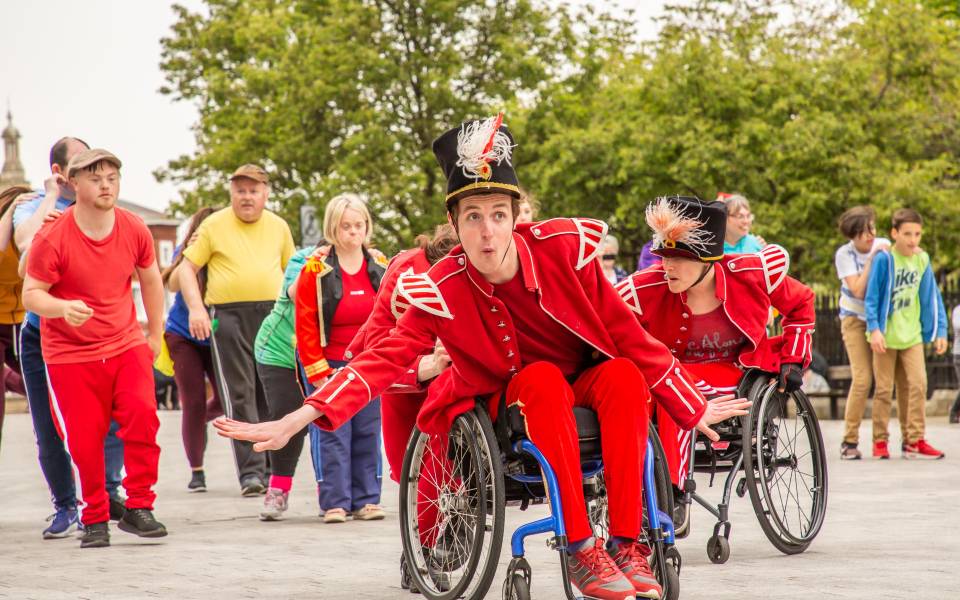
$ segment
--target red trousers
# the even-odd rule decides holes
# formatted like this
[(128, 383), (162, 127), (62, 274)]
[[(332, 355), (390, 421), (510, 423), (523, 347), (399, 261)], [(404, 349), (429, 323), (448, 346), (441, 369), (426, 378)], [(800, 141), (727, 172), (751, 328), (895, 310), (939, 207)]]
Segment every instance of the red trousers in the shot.
[[(691, 438), (694, 430), (683, 430), (678, 427), (661, 405), (656, 405), (657, 431), (664, 450), (671, 479), (675, 486), (682, 489), (690, 467), (691, 455)], [(743, 373), (734, 363), (689, 363), (684, 365), (689, 374), (696, 380), (696, 385), (707, 399), (735, 393)]]
[(572, 410), (574, 406), (587, 407), (597, 412), (601, 430), (602, 456), (608, 495), (611, 535), (632, 538), (639, 537), (642, 520), (642, 469), (647, 439), (649, 391), (643, 376), (633, 363), (626, 359), (616, 357), (584, 371), (571, 386), (556, 366), (545, 362), (537, 362), (524, 367), (509, 383), (506, 394), (506, 405), (518, 404), (525, 420), (528, 437), (541, 451), (555, 472), (558, 481), (568, 539), (573, 542), (590, 537), (593, 531), (586, 515), (577, 429)]
[(396, 393), (384, 392), (381, 396), (381, 418), (384, 448), (389, 468), (389, 475), (395, 482), (399, 482), (405, 451), (416, 422), (419, 411), (426, 397), (426, 392), (410, 393)]
[[(433, 547), (445, 525), (438, 506), (439, 488), (446, 486), (455, 488), (459, 483), (452, 474), (453, 466), (446, 456), (447, 445), (446, 439), (440, 436), (432, 436), (428, 446), (421, 459), (420, 476), (417, 487), (417, 517), (420, 542), (424, 547)], [(389, 466), (390, 478), (399, 483), (406, 449), (420, 409), (426, 397), (426, 392), (406, 393), (392, 393), (386, 392), (381, 395), (381, 420), (385, 455)]]
[(124, 442), (124, 464), (126, 473), (122, 483), (127, 493), (127, 509), (152, 509), (156, 494), (151, 490), (157, 480), (160, 449), (155, 440), (159, 426), (152, 368), (153, 358), (147, 344), (142, 344), (113, 357), (97, 361), (47, 365), (51, 404), (59, 430), (73, 462), (75, 474), (80, 483), (79, 490), (81, 521), (84, 525), (109, 521), (109, 504), (104, 482), (104, 441), (112, 418), (119, 424), (118, 437)]

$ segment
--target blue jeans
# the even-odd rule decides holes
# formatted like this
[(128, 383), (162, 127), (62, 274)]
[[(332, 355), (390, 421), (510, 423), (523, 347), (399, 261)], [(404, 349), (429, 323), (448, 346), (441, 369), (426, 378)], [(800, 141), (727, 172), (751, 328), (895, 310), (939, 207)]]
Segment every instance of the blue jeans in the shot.
[[(69, 455), (54, 424), (49, 397), (45, 364), (42, 357), (40, 330), (28, 323), (24, 323), (20, 336), (20, 355), (22, 375), (38, 446), (38, 457), (42, 471), (50, 489), (54, 505), (57, 509), (75, 507), (77, 503), (73, 469)], [(106, 489), (111, 497), (119, 497), (119, 488), (122, 479), (123, 455), (122, 441), (115, 435), (119, 425), (112, 421), (105, 443), (105, 463)]]
[[(323, 480), (321, 451), (319, 433), (321, 430), (313, 423), (308, 424), (309, 442), (312, 463), (316, 480), (319, 485)], [(304, 389), (303, 390), (305, 396), (309, 395), (315, 391), (315, 387), (307, 379), (302, 362), (297, 353), (297, 367), (299, 374), (299, 379)]]
[[(319, 487), (320, 509), (342, 508), (350, 512), (356, 511), (368, 504), (380, 504), (382, 478), (380, 397), (373, 400), (357, 414), (334, 431), (323, 431), (311, 423), (309, 430), (311, 451), (318, 482), (323, 482)], [(330, 367), (337, 368), (347, 365), (345, 361), (329, 360)], [(314, 390), (307, 382), (308, 394)]]

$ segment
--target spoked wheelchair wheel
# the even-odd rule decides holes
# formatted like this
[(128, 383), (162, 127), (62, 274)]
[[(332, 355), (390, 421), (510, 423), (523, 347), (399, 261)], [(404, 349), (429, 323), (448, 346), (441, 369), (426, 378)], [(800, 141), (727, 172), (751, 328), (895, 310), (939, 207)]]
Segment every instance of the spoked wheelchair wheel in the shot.
[(601, 469), (593, 478), (591, 482), (592, 485), (591, 494), (587, 499), (587, 515), (593, 530), (593, 536), (609, 539), (609, 506), (604, 473)]
[[(653, 543), (649, 539), (645, 541), (654, 549), (650, 566), (662, 588), (664, 600), (677, 600), (680, 590), (679, 573), (681, 565), (681, 558), (676, 546), (668, 545), (663, 541)], [(653, 451), (655, 481), (658, 509), (671, 520), (674, 518), (674, 497), (665, 454), (656, 427), (650, 427), (648, 433)], [(645, 506), (644, 515), (644, 532), (649, 531), (648, 510)]]
[(502, 543), (505, 504), (502, 460), (489, 418), (483, 408), (479, 407), (456, 417), (447, 438), (432, 437), (414, 429), (405, 454), (400, 483), (400, 521), (404, 557), (410, 582), (429, 600), (450, 600), (461, 597), (471, 600), (483, 598), (491, 585), (496, 569)]
[(765, 535), (777, 549), (786, 554), (796, 554), (805, 551), (820, 530), (825, 516), (828, 486), (825, 450), (817, 417), (809, 400), (801, 391), (788, 394), (778, 393), (776, 382), (763, 385), (755, 385), (749, 426), (743, 428), (744, 470), (751, 501)]

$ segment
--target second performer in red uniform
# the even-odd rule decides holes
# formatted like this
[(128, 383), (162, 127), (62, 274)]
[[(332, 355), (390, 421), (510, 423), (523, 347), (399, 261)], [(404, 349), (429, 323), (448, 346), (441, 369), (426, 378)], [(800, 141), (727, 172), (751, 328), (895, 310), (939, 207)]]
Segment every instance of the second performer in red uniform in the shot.
[[(802, 369), (809, 364), (812, 348), (811, 335), (814, 329), (814, 294), (808, 287), (787, 275), (790, 259), (783, 247), (768, 245), (760, 253), (724, 255), (723, 245), (727, 214), (723, 202), (704, 202), (695, 197), (659, 198), (647, 208), (647, 221), (654, 233), (652, 251), (664, 262), (635, 273), (615, 286), (644, 329), (666, 345), (692, 375), (698, 388), (709, 398), (734, 392), (745, 369), (754, 368), (780, 375), (780, 388), (790, 392), (800, 387)], [(663, 405), (657, 407), (658, 431), (666, 453), (672, 481), (680, 489), (689, 468), (692, 430), (675, 421)], [(766, 327), (771, 306), (782, 314), (783, 336), (768, 337)], [(686, 518), (676, 526), (683, 534)]]

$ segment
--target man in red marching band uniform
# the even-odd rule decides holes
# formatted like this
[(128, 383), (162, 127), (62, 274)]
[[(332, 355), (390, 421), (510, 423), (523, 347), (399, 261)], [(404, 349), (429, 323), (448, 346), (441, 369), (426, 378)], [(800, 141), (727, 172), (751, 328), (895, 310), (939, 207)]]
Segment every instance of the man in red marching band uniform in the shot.
[[(723, 246), (727, 214), (723, 202), (705, 202), (693, 197), (657, 198), (647, 209), (647, 222), (654, 231), (652, 251), (663, 259), (663, 263), (635, 273), (615, 286), (642, 326), (657, 339), (664, 343), (695, 379), (697, 387), (708, 399), (735, 391), (745, 368), (755, 368), (779, 375), (781, 391), (795, 391), (802, 384), (802, 370), (810, 363), (815, 316), (813, 291), (788, 275), (789, 257), (783, 248), (768, 244), (760, 253), (724, 255)], [(674, 485), (681, 489), (689, 467), (692, 430), (675, 421), (665, 406), (657, 406), (657, 425)], [(766, 327), (771, 306), (782, 314), (783, 336), (768, 338)], [(685, 533), (688, 515), (676, 526), (679, 534)]]
[[(641, 529), (641, 476), (651, 394), (683, 429), (697, 428), (715, 438), (708, 425), (742, 413), (747, 403), (729, 396), (708, 403), (671, 352), (642, 329), (601, 271), (597, 258), (607, 225), (591, 219), (552, 219), (545, 222), (517, 225), (519, 185), (511, 163), (513, 139), (500, 116), (452, 128), (434, 142), (433, 150), (448, 180), (446, 210), (462, 243), (424, 273), (401, 276), (397, 287), (408, 307), (392, 333), (358, 355), (305, 400), (305, 406), (279, 421), (251, 425), (225, 419), (215, 423), (222, 435), (256, 442), (257, 451), (282, 447), (291, 435), (311, 422), (333, 430), (409, 371), (421, 352), (439, 338), (452, 360), (451, 373), (433, 383), (419, 425), (430, 433), (450, 424), (454, 416), (473, 407), (476, 397), (493, 397), (506, 387), (506, 404), (519, 406), (529, 435), (556, 471), (571, 550), (570, 579), (586, 597), (599, 599), (658, 598), (661, 591), (647, 563), (649, 548), (637, 542)], [(609, 497), (611, 545), (593, 537), (583, 498), (578, 439), (572, 406), (587, 406), (598, 412)]]

